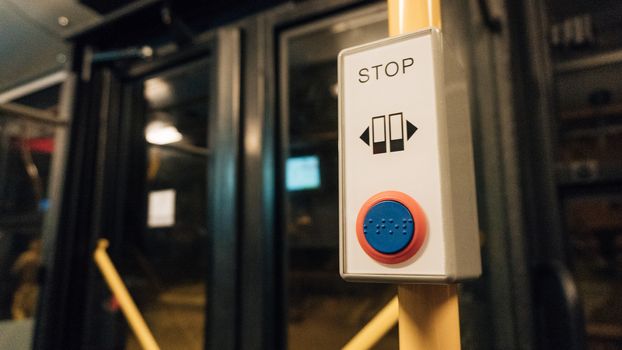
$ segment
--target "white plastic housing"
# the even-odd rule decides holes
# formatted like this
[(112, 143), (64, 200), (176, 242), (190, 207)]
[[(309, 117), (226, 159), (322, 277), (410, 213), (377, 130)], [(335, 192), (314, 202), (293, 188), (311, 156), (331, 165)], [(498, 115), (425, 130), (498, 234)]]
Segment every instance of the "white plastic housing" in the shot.
[[(453, 55), (445, 51), (441, 32), (433, 27), (418, 32), (390, 38), (344, 50), (339, 55), (339, 137), (340, 191), (340, 273), (344, 279), (365, 281), (443, 283), (473, 278), (481, 275), (481, 270), (471, 132), (466, 81), (463, 70)], [(380, 263), (369, 256), (361, 247), (356, 235), (356, 219), (362, 206), (371, 196), (384, 191), (401, 191), (416, 200), (427, 217), (427, 235), (422, 247), (412, 258), (397, 264)], [(408, 140), (407, 121), (417, 128)], [(403, 113), (403, 126), (397, 125), (396, 113)], [(379, 116), (385, 116), (384, 128), (379, 119), (372, 119)], [(399, 142), (391, 143), (402, 136), (403, 151)], [(368, 127), (368, 145), (363, 134)]]

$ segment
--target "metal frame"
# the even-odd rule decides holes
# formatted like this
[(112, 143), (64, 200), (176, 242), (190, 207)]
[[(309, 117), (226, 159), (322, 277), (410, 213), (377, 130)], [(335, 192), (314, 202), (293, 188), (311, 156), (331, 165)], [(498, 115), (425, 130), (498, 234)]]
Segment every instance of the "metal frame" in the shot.
[[(566, 260), (558, 198), (555, 176), (554, 145), (557, 141), (556, 133), (551, 132), (557, 128), (552, 114), (554, 109), (550, 101), (554, 101), (553, 94), (552, 65), (545, 38), (541, 33), (546, 33), (545, 9), (542, 4), (530, 0), (517, 9), (523, 17), (522, 27), (514, 28), (516, 32), (521, 31), (523, 35), (515, 34), (515, 50), (522, 53), (515, 63), (523, 76), (529, 71), (528, 78), (523, 79), (524, 83), (516, 92), (523, 95), (517, 97), (518, 101), (532, 101), (529, 103), (517, 105), (516, 110), (532, 117), (523, 119), (525, 124), (518, 131), (524, 133), (521, 146), (528, 150), (521, 160), (521, 166), (524, 172), (524, 180), (531, 182), (524, 187), (530, 191), (525, 202), (535, 204), (526, 210), (528, 230), (534, 237), (530, 237), (532, 254), (536, 261), (552, 258), (561, 261)], [(542, 228), (546, 228), (547, 233), (545, 237), (541, 233)], [(524, 43), (524, 47), (518, 48), (519, 43)]]
[[(511, 43), (508, 30), (495, 34), (486, 31), (477, 36), (464, 33), (459, 37), (470, 45), (471, 76), (470, 88), (473, 92), (473, 127), (475, 147), (480, 227), (485, 236), (485, 245), (482, 253), (486, 256), (483, 280), (465, 285), (463, 289), (476, 292), (487, 291), (486, 313), (495, 321), (485, 325), (493, 329), (489, 346), (493, 348), (516, 349), (533, 349), (533, 316), (531, 312), (531, 279), (525, 237), (525, 228), (522, 221), (523, 191), (522, 175), (519, 168), (519, 148), (516, 132), (517, 115), (513, 106), (513, 93), (516, 88), (515, 80), (511, 79), (512, 68), (509, 47)], [(497, 11), (503, 28), (507, 27), (509, 10), (504, 7), (503, 0), (498, 0), (490, 3)], [(479, 16), (471, 19), (470, 30), (474, 33), (485, 26), (485, 19)], [(473, 13), (480, 12), (472, 8)]]
[[(0, 93), (0, 112), (8, 113), (8, 116), (26, 119), (36, 122), (54, 125), (68, 125), (67, 113), (63, 112), (63, 102), (68, 94), (66, 87), (73, 79), (69, 73), (65, 70), (61, 70), (18, 86)], [(61, 93), (59, 97), (59, 103), (62, 112), (58, 115), (42, 110), (12, 102), (18, 99), (37, 92), (51, 87), (57, 85), (61, 85)]]
[(169, 69), (176, 69), (173, 67), (181, 67), (186, 64), (192, 64), (202, 58), (208, 58), (214, 54), (215, 48), (214, 41), (218, 39), (215, 31), (210, 31), (202, 35), (198, 41), (191, 47), (183, 49), (173, 54), (151, 61), (142, 62), (135, 64), (128, 69), (125, 75), (125, 79), (135, 79), (149, 75), (154, 74), (154, 72), (163, 71)]
[(215, 79), (212, 79), (212, 91), (217, 92), (212, 98), (212, 109), (208, 127), (211, 156), (208, 167), (208, 201), (209, 205), (208, 226), (211, 234), (209, 244), (208, 300), (206, 325), (207, 329), (206, 348), (215, 349), (236, 349), (240, 340), (238, 336), (239, 326), (238, 296), (239, 290), (239, 267), (238, 262), (240, 238), (239, 229), (240, 224), (239, 220), (240, 148), (240, 34), (236, 28), (218, 29), (215, 54)]
[[(56, 127), (55, 146), (57, 151), (53, 159), (52, 170), (49, 182), (49, 197), (52, 203), (44, 223), (44, 236), (47, 237), (43, 242), (44, 260), (44, 265), (51, 266), (54, 255), (54, 243), (56, 239), (57, 232), (56, 228), (59, 218), (60, 209), (63, 205), (62, 197), (63, 185), (62, 179), (65, 177), (65, 167), (67, 160), (69, 141), (68, 136), (70, 131), (68, 127)], [(59, 113), (57, 119), (68, 125), (71, 121), (72, 117), (71, 111), (74, 98), (74, 89), (76, 82), (75, 75), (67, 73), (61, 92)]]
[[(68, 125), (71, 119), (70, 109), (73, 98), (73, 88), (75, 80), (73, 75), (65, 71), (59, 71), (6, 91), (0, 95), (0, 111), (8, 113), (8, 116), (36, 123), (50, 124), (54, 129), (54, 141), (55, 151), (52, 156), (52, 161), (48, 189), (48, 195), (50, 207), (44, 218), (42, 230), (42, 257), (43, 275), (47, 278), (47, 273), (53, 269), (54, 249), (54, 243), (57, 232), (56, 228), (59, 218), (59, 209), (62, 205), (62, 198), (63, 180), (65, 173), (65, 167), (67, 155), (68, 135)], [(15, 100), (48, 88), (55, 85), (61, 85), (59, 100), (59, 114), (57, 115), (11, 102)], [(40, 327), (41, 317), (48, 305), (40, 292), (35, 327)], [(41, 289), (46, 290), (49, 279), (44, 278)], [(32, 338), (37, 337), (35, 332)]]
[(67, 125), (66, 121), (58, 119), (53, 113), (23, 105), (22, 104), (12, 103), (6, 103), (0, 104), (0, 112), (6, 113), (6, 115), (10, 117), (14, 117), (20, 119), (25, 119), (39, 123), (42, 123), (54, 125)]
[(92, 23), (88, 23), (82, 26), (72, 30), (63, 37), (68, 40), (72, 40), (81, 39), (100, 30), (109, 26), (113, 26), (119, 22), (124, 20), (138, 13), (151, 10), (165, 2), (162, 0), (139, 0), (130, 3), (100, 18)]
[(535, 0), (530, 0), (522, 3), (507, 2), (508, 10), (516, 14), (516, 21), (510, 22), (512, 51), (519, 53), (512, 61), (516, 84), (514, 109), (522, 117), (517, 118), (517, 135), (521, 151), (520, 162), (523, 191), (523, 217), (530, 258), (530, 273), (533, 278), (532, 320), (539, 323), (532, 329), (534, 347), (543, 348), (585, 349), (584, 330), (580, 303), (573, 291), (576, 287), (567, 267), (568, 239), (564, 237), (555, 169), (555, 145), (557, 141), (553, 102), (553, 76), (554, 68), (546, 39), (547, 25), (546, 9), (543, 3)]
[(280, 287), (281, 279), (279, 268), (279, 239), (275, 231), (274, 192), (275, 161), (274, 154), (276, 136), (274, 120), (265, 112), (270, 105), (266, 103), (267, 85), (265, 70), (266, 21), (263, 16), (254, 16), (238, 24), (242, 34), (242, 99), (244, 103), (241, 110), (241, 132), (240, 149), (242, 153), (240, 165), (240, 227), (239, 262), (240, 266), (239, 283), (239, 328), (237, 334), (239, 348), (274, 349), (284, 348), (284, 335), (282, 325), (280, 298), (282, 291)]
[[(81, 314), (84, 310), (86, 291), (83, 282), (88, 279), (89, 243), (88, 235), (82, 233), (90, 231), (93, 218), (91, 208), (94, 198), (93, 189), (97, 175), (93, 154), (97, 151), (99, 136), (98, 118), (89, 118), (91, 114), (101, 113), (99, 103), (91, 105), (86, 97), (100, 89), (106, 89), (109, 83), (99, 74), (92, 82), (78, 81), (72, 86), (75, 102), (71, 108), (72, 119), (67, 152), (66, 173), (64, 183), (60, 185), (62, 191), (61, 198), (63, 204), (59, 209), (53, 255), (50, 259), (51, 263), (46, 272), (47, 281), (41, 294), (42, 306), (39, 320), (37, 324), (34, 348), (57, 349), (71, 347), (76, 348), (82, 343), (81, 331), (83, 324)], [(78, 72), (81, 66), (74, 66), (74, 72)], [(78, 56), (82, 50), (78, 50), (74, 55)], [(102, 113), (101, 118), (107, 117)]]
[(54, 73), (44, 76), (29, 83), (24, 84), (1, 93), (0, 94), (0, 104), (7, 103), (38, 91), (43, 90), (54, 85), (61, 84), (69, 77), (68, 72), (61, 70)]
[[(55, 263), (57, 255), (56, 243), (58, 235), (58, 227), (61, 215), (61, 210), (65, 205), (64, 196), (65, 184), (63, 180), (66, 176), (70, 141), (71, 127), (57, 127), (58, 136), (55, 146), (58, 150), (53, 162), (49, 193), (54, 205), (50, 206), (50, 211), (44, 222), (43, 261), (43, 269), (44, 282), (40, 293), (33, 342), (33, 348), (40, 348), (47, 334), (52, 322), (48, 317), (55, 301), (49, 297), (50, 290), (56, 289), (56, 283), (53, 276), (58, 267)], [(73, 112), (77, 80), (74, 73), (69, 72), (61, 94), (61, 100), (59, 112), (59, 119), (71, 123)]]
[(566, 61), (559, 62), (554, 65), (554, 70), (559, 73), (571, 73), (580, 70), (597, 68), (602, 66), (622, 63), (622, 50), (615, 50), (613, 51), (600, 53), (592, 56), (579, 58)]
[(68, 101), (76, 118), (72, 119), (70, 144), (68, 151), (67, 175), (56, 190), (66, 203), (60, 208), (59, 219), (49, 224), (59, 231), (52, 245), (55, 254), (49, 258), (53, 262), (47, 274), (50, 285), (42, 294), (43, 299), (42, 322), (38, 323), (35, 348), (50, 349), (119, 346), (123, 336), (102, 340), (98, 328), (116, 328), (107, 315), (101, 315), (101, 301), (107, 293), (92, 263), (90, 253), (100, 237), (112, 237), (111, 255), (118, 255), (124, 229), (128, 219), (124, 209), (133, 201), (124, 193), (132, 187), (132, 192), (141, 191), (141, 185), (130, 185), (132, 174), (144, 174), (139, 171), (130, 171), (130, 164), (140, 164), (145, 155), (132, 141), (142, 140), (141, 109), (134, 101), (141, 100), (136, 88), (119, 79), (134, 81), (154, 71), (189, 62), (209, 52), (219, 51), (211, 90), (221, 92), (211, 101), (210, 130), (220, 130), (209, 136), (210, 142), (222, 151), (212, 153), (211, 186), (218, 190), (209, 193), (212, 203), (218, 203), (210, 215), (212, 233), (218, 228), (217, 237), (213, 241), (208, 285), (219, 292), (210, 295), (209, 305), (219, 305), (220, 309), (208, 311), (208, 320), (220, 321), (214, 333), (226, 342), (234, 342), (237, 337), (222, 331), (224, 323), (234, 326), (225, 328), (236, 332), (237, 317), (230, 317), (228, 310), (237, 306), (237, 278), (231, 278), (222, 271), (229, 271), (237, 275), (237, 177), (231, 178), (238, 166), (239, 64), (240, 56), (236, 30), (220, 30), (217, 34), (203, 35), (198, 45), (160, 61), (134, 66), (124, 76), (103, 66), (90, 67), (91, 63), (83, 59), (90, 50), (79, 41), (74, 46), (74, 58), (73, 75), (82, 77), (71, 87), (76, 96), (75, 101)]

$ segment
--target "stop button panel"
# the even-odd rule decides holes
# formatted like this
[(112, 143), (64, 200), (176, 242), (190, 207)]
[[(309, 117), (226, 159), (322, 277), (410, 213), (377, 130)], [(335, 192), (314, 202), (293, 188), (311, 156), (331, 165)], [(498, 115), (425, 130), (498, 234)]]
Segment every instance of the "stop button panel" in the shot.
[(340, 267), (340, 273), (345, 280), (440, 283), (456, 281), (477, 277), (481, 272), (468, 101), (464, 75), (454, 56), (448, 53), (440, 30), (432, 28), (418, 32), (391, 38), (341, 51), (339, 59)]

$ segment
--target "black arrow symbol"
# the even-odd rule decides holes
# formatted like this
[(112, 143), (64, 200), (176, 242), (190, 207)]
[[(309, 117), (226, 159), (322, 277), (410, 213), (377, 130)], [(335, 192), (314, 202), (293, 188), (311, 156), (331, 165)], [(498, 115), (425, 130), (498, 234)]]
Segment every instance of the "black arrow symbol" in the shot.
[(369, 127), (361, 134), (360, 139), (364, 142), (369, 146), (370, 145), (369, 140)]
[(417, 127), (408, 121), (407, 122), (407, 140), (409, 140), (415, 133), (418, 129)]

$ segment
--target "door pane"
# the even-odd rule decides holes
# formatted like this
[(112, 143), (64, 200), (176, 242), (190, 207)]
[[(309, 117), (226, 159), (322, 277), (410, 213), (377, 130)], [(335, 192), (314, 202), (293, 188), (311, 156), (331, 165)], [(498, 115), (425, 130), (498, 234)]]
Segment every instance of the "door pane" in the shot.
[[(0, 348), (12, 348), (26, 349), (30, 346), (41, 281), (39, 277), (42, 264), (42, 245), (44, 220), (51, 204), (48, 193), (53, 157), (55, 153), (56, 127), (23, 119), (18, 115), (6, 115), (0, 112)], [(60, 87), (54, 86), (14, 101), (21, 104), (55, 113), (58, 107)]]
[[(147, 144), (146, 190), (144, 199), (147, 208), (145, 217), (143, 234), (136, 238), (135, 260), (129, 263), (127, 279), (132, 281), (132, 291), (142, 312), (158, 343), (162, 349), (203, 349), (206, 297), (206, 246), (207, 242), (206, 215), (207, 210), (206, 193), (207, 152), (206, 145), (210, 68), (210, 61), (201, 61), (149, 77), (143, 82), (146, 105), (145, 137)], [(126, 344), (128, 349), (141, 349), (131, 333)]]
[[(556, 127), (558, 184), (565, 225), (565, 238), (568, 246), (569, 258), (583, 306), (588, 349), (622, 349), (622, 242), (622, 79), (622, 62), (617, 58), (608, 58), (611, 54), (619, 53), (622, 46), (622, 37), (619, 27), (619, 19), (622, 14), (622, 3), (614, 1), (599, 3), (587, 1), (566, 2), (550, 0), (547, 6), (551, 33), (550, 50), (554, 68), (553, 80), (556, 96)], [(569, 30), (569, 24), (573, 24), (576, 30)]]
[[(284, 89), (281, 93), (281, 109), (287, 124), (287, 143), (285, 171), (286, 226), (288, 245), (288, 345), (290, 349), (338, 349), (347, 343), (396, 293), (395, 285), (347, 283), (339, 276), (338, 156), (337, 143), (337, 55), (341, 49), (387, 37), (386, 13), (382, 11), (367, 11), (338, 17), (285, 31), (281, 36), (281, 79)], [(378, 349), (397, 349), (397, 331), (395, 330), (378, 345)]]

